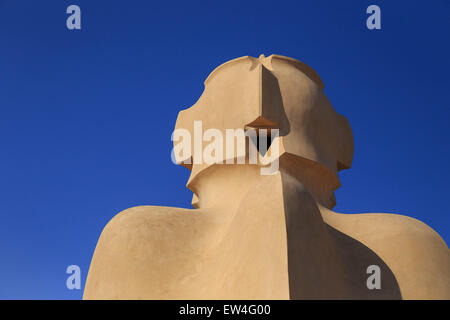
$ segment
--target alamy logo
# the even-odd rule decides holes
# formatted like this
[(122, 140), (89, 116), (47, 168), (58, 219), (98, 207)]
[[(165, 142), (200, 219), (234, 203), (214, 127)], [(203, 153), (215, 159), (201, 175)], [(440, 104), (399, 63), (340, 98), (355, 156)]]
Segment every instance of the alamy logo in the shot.
[(371, 274), (368, 278), (366, 284), (368, 289), (370, 290), (377, 289), (381, 289), (381, 274), (380, 267), (377, 265), (369, 265), (367, 269), (367, 274)]
[(379, 6), (375, 5), (371, 5), (367, 8), (366, 13), (368, 14), (372, 14), (367, 18), (366, 23), (366, 25), (369, 30), (380, 29), (381, 29), (381, 10)]
[[(176, 164), (236, 164), (246, 164), (261, 165), (260, 171), (261, 175), (271, 175), (277, 173), (279, 166), (279, 129), (225, 129), (225, 140), (221, 129), (209, 128), (203, 132), (202, 120), (194, 121), (193, 140), (189, 130), (181, 128), (175, 129), (172, 135), (171, 139), (175, 144), (171, 153), (172, 162)], [(202, 145), (207, 142), (206, 146)]]
[(72, 14), (67, 18), (66, 23), (66, 25), (69, 30), (75, 30), (73, 29), (80, 30), (81, 28), (81, 10), (79, 6), (75, 5), (70, 5), (69, 7), (68, 5), (66, 12), (68, 14)]
[(66, 279), (66, 287), (70, 290), (77, 289), (81, 289), (81, 271), (79, 266), (77, 265), (71, 265), (67, 267), (66, 272), (66, 273), (71, 275)]

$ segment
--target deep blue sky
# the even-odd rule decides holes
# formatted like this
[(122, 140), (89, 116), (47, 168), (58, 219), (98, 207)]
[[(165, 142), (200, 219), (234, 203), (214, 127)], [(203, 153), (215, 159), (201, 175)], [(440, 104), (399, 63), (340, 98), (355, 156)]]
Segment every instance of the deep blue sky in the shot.
[[(80, 299), (83, 290), (67, 290), (65, 268), (72, 263), (80, 266), (84, 283), (91, 257), (102, 228), (115, 214), (128, 207), (145, 204), (190, 207), (191, 193), (185, 187), (189, 171), (171, 164), (171, 135), (178, 112), (194, 103), (202, 92), (204, 79), (219, 64), (239, 56), (277, 53), (299, 59), (314, 68), (324, 80), (326, 92), (336, 110), (348, 118), (354, 132), (355, 150), (353, 168), (341, 173), (342, 186), (336, 194), (338, 212), (384, 212), (404, 214), (422, 220), (433, 228), (449, 243), (450, 239), (449, 202), (450, 160), (448, 131), (449, 109), (450, 5), (448, 1), (202, 1), (36, 1), (0, 0), (0, 263), (0, 298), (29, 299)], [(365, 27), (366, 9), (369, 4), (379, 4), (382, 12), (382, 30), (370, 31)], [(66, 27), (66, 7), (71, 4), (80, 5), (82, 12), (82, 31), (69, 31)]]

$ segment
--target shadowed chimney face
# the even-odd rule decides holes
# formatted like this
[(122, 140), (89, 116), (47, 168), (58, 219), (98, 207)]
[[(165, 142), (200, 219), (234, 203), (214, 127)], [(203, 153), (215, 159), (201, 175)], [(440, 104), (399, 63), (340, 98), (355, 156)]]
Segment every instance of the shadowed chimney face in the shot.
[[(323, 92), (323, 85), (321, 79), (311, 68), (297, 60), (276, 55), (265, 57), (262, 54), (259, 58), (247, 57), (238, 58), (225, 63), (214, 70), (205, 81), (205, 90), (197, 102), (191, 107), (179, 113), (175, 129), (183, 128), (189, 130), (192, 138), (194, 134), (193, 126), (195, 120), (201, 120), (203, 131), (212, 128), (220, 130), (225, 138), (225, 129), (268, 128), (277, 128), (281, 137), (283, 152), (317, 162), (335, 173), (339, 170), (350, 167), (353, 154), (353, 140), (350, 126), (344, 117), (336, 113)], [(179, 163), (185, 159), (176, 159)]]

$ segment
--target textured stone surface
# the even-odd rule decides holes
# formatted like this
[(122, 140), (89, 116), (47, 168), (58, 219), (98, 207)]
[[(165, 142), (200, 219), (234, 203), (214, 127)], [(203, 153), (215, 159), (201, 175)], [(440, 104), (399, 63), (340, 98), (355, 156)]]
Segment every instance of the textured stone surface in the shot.
[[(294, 59), (273, 55), (268, 57), (244, 57), (232, 60), (216, 68), (206, 80), (204, 93), (191, 108), (181, 111), (175, 128), (185, 128), (193, 132), (193, 120), (202, 120), (204, 129), (215, 128), (222, 130), (242, 128), (276, 128), (280, 130), (279, 172), (269, 176), (261, 175), (258, 165), (218, 164), (184, 165), (192, 171), (187, 187), (194, 192), (193, 203), (195, 209), (143, 206), (127, 209), (113, 218), (102, 231), (91, 263), (83, 299), (450, 299), (450, 254), (447, 246), (437, 233), (421, 222), (405, 216), (390, 214), (342, 214), (331, 211), (335, 203), (333, 191), (339, 187), (338, 170), (350, 168), (353, 155), (353, 139), (348, 121), (334, 110), (323, 91), (324, 87), (318, 75), (309, 67)], [(378, 265), (381, 270), (381, 290), (369, 290), (366, 285), (368, 265)]]

